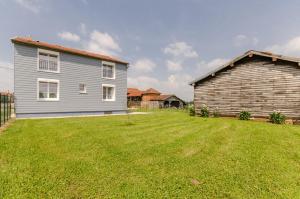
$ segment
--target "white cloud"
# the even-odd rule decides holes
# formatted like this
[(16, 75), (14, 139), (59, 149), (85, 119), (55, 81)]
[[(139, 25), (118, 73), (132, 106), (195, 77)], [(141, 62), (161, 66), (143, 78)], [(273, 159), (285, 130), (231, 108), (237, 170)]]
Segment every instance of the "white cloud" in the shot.
[(181, 61), (179, 61), (167, 60), (166, 63), (167, 67), (169, 71), (176, 71), (174, 72), (178, 71), (181, 71), (182, 69)]
[(171, 74), (170, 76), (169, 74), (167, 81), (163, 83), (169, 88), (176, 89), (183, 87), (188, 86), (188, 83), (193, 80), (192, 76), (188, 74)]
[(97, 53), (114, 54), (117, 52), (121, 52), (122, 51), (118, 43), (114, 40), (112, 36), (107, 33), (103, 32), (100, 32), (96, 30), (94, 30), (90, 35), (90, 39), (87, 45), (86, 49)]
[(13, 91), (13, 65), (12, 63), (0, 61), (0, 91)]
[(168, 71), (175, 72), (181, 71), (183, 69), (182, 64), (186, 62), (188, 59), (197, 58), (198, 58), (199, 55), (198, 54), (193, 48), (193, 47), (189, 45), (185, 42), (176, 42), (170, 44), (166, 47), (163, 50), (164, 54), (173, 56), (172, 57), (172, 58), (165, 61)]
[(289, 40), (284, 44), (277, 44), (270, 46), (265, 49), (266, 51), (270, 51), (276, 53), (288, 55), (295, 56), (300, 56), (300, 35)]
[(173, 74), (169, 75), (167, 80), (163, 82), (162, 83), (162, 90), (170, 94), (174, 94), (181, 98), (185, 100), (192, 100), (193, 94), (193, 88), (189, 84), (193, 79), (193, 77), (191, 75), (183, 73), (184, 74)]
[(41, 6), (41, 0), (15, 0), (15, 2), (19, 4), (21, 6), (27, 9), (36, 14), (40, 12)]
[(238, 47), (247, 46), (255, 46), (257, 45), (259, 41), (258, 38), (254, 37), (249, 37), (245, 35), (242, 34), (238, 34), (240, 35), (235, 36), (234, 40), (233, 43), (234, 41), (234, 46)]
[(58, 33), (58, 35), (62, 40), (73, 41), (71, 42), (76, 42), (80, 41), (80, 38), (77, 34), (69, 32), (64, 31), (60, 33)]
[(213, 70), (217, 68), (222, 66), (230, 61), (229, 59), (219, 58), (215, 58), (217, 59), (214, 59), (208, 62), (204, 61), (201, 61), (201, 62), (197, 64), (197, 69), (196, 73), (202, 75), (212, 71)]
[(153, 71), (153, 70), (156, 66), (156, 63), (151, 60), (147, 58), (142, 58), (140, 59), (139, 59), (132, 64), (132, 66), (133, 70), (142, 71), (140, 72), (145, 72), (145, 73)]
[(231, 60), (222, 58), (217, 58), (215, 59), (214, 59), (208, 62), (203, 61), (198, 64), (199, 67), (203, 68), (203, 67), (212, 69), (213, 68), (221, 66), (225, 64)]
[(184, 42), (176, 42), (168, 45), (163, 51), (166, 54), (173, 55), (171, 56), (177, 57), (194, 58), (198, 57), (198, 56), (197, 52), (193, 49), (193, 47), (189, 45)]
[(145, 89), (150, 88), (150, 87), (159, 89), (160, 81), (157, 79), (153, 77), (147, 76), (139, 76), (137, 77), (128, 77), (128, 87), (133, 87), (141, 89)]

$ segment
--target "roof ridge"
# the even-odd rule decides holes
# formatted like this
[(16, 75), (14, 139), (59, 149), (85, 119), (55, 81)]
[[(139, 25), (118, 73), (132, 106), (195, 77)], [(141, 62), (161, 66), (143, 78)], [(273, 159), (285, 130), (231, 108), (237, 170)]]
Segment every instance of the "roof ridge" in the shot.
[(120, 59), (110, 55), (106, 55), (98, 53), (96, 53), (80, 49), (64, 46), (56, 44), (52, 44), (50, 43), (37, 40), (34, 40), (30, 37), (18, 37), (18, 36), (13, 38), (10, 40), (14, 43), (20, 43), (28, 45), (34, 45), (32, 46), (42, 47), (54, 50), (63, 51), (61, 52), (66, 52), (83, 56), (92, 57), (98, 59), (102, 59), (106, 61), (111, 61), (120, 63), (128, 65), (129, 63)]
[(275, 60), (278, 59), (298, 63), (300, 66), (300, 58), (295, 57), (291, 57), (277, 54), (275, 54), (271, 52), (254, 50), (248, 50), (243, 54), (235, 58), (231, 59), (232, 60), (224, 64), (212, 71), (208, 73), (197, 78), (189, 83), (189, 85), (193, 85), (193, 84), (206, 78), (211, 75), (214, 76), (216, 72), (217, 72), (229, 66), (233, 66), (235, 62), (236, 62), (244, 58), (253, 54), (260, 56), (274, 58)]

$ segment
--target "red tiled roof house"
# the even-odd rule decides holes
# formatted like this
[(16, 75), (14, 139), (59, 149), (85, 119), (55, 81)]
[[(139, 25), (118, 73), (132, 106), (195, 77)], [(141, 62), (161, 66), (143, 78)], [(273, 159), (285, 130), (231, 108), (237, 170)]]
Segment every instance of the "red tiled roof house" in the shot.
[(127, 97), (128, 103), (128, 107), (132, 107), (153, 108), (162, 108), (171, 107), (180, 108), (184, 106), (185, 102), (176, 96), (174, 95), (163, 95), (158, 91), (156, 89), (150, 88), (144, 91), (134, 88), (128, 88)]

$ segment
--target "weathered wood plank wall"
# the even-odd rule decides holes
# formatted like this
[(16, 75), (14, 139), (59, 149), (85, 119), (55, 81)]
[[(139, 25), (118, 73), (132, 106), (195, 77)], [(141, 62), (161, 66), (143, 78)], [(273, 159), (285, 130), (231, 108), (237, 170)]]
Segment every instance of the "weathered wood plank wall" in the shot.
[(160, 108), (161, 106), (160, 101), (141, 101), (141, 108), (145, 108), (152, 109)]
[(212, 111), (216, 109), (223, 115), (234, 116), (244, 110), (249, 111), (253, 116), (260, 117), (266, 117), (275, 110), (279, 111), (292, 118), (300, 118), (300, 68), (297, 63), (295, 63), (284, 61), (277, 61), (273, 62), (272, 59), (263, 57), (254, 56), (251, 58), (246, 58), (234, 64), (233, 66), (216, 73), (214, 77), (210, 77), (195, 84), (194, 89), (194, 99), (196, 114), (199, 114), (201, 106), (205, 104)]

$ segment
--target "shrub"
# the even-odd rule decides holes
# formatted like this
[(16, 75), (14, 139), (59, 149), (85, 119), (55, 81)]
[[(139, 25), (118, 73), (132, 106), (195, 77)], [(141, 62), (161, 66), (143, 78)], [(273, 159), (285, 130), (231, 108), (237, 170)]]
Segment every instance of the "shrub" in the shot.
[(188, 111), (190, 116), (195, 116), (195, 111), (193, 103), (192, 105), (191, 103), (188, 107)]
[(205, 118), (209, 117), (209, 111), (207, 106), (205, 105), (203, 105), (200, 110), (201, 114), (201, 117), (207, 117)]
[(220, 117), (220, 114), (218, 108), (216, 108), (213, 112), (213, 114), (212, 112), (213, 117)]
[(286, 117), (284, 114), (282, 114), (279, 112), (274, 111), (274, 112), (270, 114), (270, 122), (277, 124), (281, 124), (285, 123)]
[(246, 111), (243, 111), (239, 113), (239, 119), (242, 120), (250, 120), (251, 114), (250, 113)]

